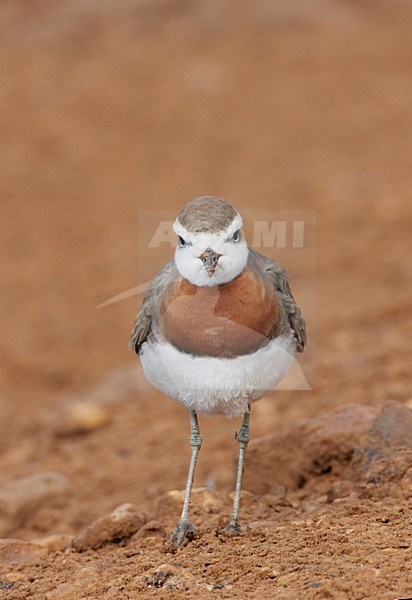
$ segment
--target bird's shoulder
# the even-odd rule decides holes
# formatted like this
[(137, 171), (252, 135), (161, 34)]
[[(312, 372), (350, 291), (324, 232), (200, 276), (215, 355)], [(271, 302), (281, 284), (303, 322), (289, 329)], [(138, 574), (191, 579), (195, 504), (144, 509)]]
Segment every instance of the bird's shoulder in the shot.
[(165, 263), (152, 280), (148, 290), (145, 295), (140, 309), (135, 319), (129, 342), (129, 349), (136, 351), (138, 353), (142, 345), (147, 339), (152, 328), (153, 323), (160, 313), (162, 302), (167, 295), (172, 285), (180, 276), (178, 272), (173, 259)]
[(296, 338), (298, 352), (302, 352), (306, 344), (307, 339), (306, 328), (306, 322), (298, 305), (294, 298), (290, 284), (290, 277), (288, 271), (275, 261), (249, 247), (249, 251), (248, 264), (249, 268), (258, 272), (260, 276), (268, 279), (273, 286)]

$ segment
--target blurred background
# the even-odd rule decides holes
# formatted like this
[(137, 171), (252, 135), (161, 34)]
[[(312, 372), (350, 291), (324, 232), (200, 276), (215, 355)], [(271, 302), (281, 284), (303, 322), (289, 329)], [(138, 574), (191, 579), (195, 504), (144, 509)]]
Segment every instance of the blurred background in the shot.
[[(127, 349), (129, 332), (142, 298), (135, 296), (96, 310), (98, 304), (138, 284), (138, 268), (146, 258), (139, 253), (138, 230), (139, 210), (175, 211), (192, 198), (207, 193), (224, 197), (241, 210), (313, 211), (317, 222), (317, 276), (294, 263), (292, 273), (297, 299), (303, 301), (316, 286), (316, 313), (309, 309), (309, 356), (316, 351), (316, 385), (313, 391), (282, 392), (258, 403), (252, 422), (253, 437), (286, 423), (352, 402), (381, 405), (387, 399), (411, 403), (409, 380), (410, 318), (411, 184), (411, 3), (405, 0), (254, 0), (116, 0), (2, 0), (0, 9), (3, 34), (1, 40), (1, 243), (2, 294), (0, 430), (0, 485), (7, 489), (22, 478), (52, 472), (60, 474), (55, 499), (35, 509), (5, 512), (0, 520), (1, 535), (28, 538), (54, 530), (74, 532), (124, 500), (151, 507), (161, 492), (184, 487), (189, 453), (187, 410), (145, 385), (136, 359)], [(229, 490), (233, 480), (234, 432), (239, 423), (218, 417), (201, 421), (205, 441), (196, 481)]]

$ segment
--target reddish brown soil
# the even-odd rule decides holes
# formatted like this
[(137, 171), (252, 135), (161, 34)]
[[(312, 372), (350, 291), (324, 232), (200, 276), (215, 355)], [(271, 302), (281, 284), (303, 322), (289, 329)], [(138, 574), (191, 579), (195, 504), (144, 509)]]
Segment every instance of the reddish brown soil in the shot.
[[(18, 478), (53, 471), (65, 476), (64, 492), (24, 505), (20, 512), (0, 507), (1, 537), (34, 540), (53, 534), (76, 534), (126, 501), (135, 504), (159, 524), (137, 537), (84, 552), (54, 551), (14, 564), (0, 560), (0, 596), (8, 600), (155, 597), (392, 599), (412, 597), (412, 576), (409, 454), (401, 456), (402, 473), (382, 471), (380, 479), (360, 486), (347, 469), (352, 455), (339, 454), (322, 469), (296, 470), (302, 454), (297, 421), (353, 403), (375, 407), (377, 414), (388, 399), (411, 407), (410, 369), (411, 137), (410, 39), (412, 8), (408, 1), (309, 0), (297, 3), (237, 0), (236, 6), (225, 0), (123, 0), (111, 3), (4, 0), (0, 7), (4, 33), (1, 43), (1, 193), (2, 313), (1, 356), (0, 495)], [(193, 196), (211, 193), (227, 198), (240, 209), (315, 210), (317, 221), (316, 315), (309, 314), (309, 354), (301, 362), (317, 360), (315, 390), (279, 393), (256, 404), (252, 420), (252, 437), (292, 431), (285, 446), (276, 441), (273, 457), (283, 466), (278, 480), (252, 446), (242, 508), (245, 536), (227, 539), (221, 532), (230, 506), (237, 422), (218, 417), (200, 421), (204, 439), (195, 484), (215, 486), (217, 502), (210, 511), (194, 507), (194, 521), (200, 528), (193, 541), (172, 553), (163, 544), (178, 517), (180, 503), (163, 494), (184, 487), (189, 455), (187, 410), (131, 377), (139, 369), (126, 344), (139, 299), (133, 298), (96, 310), (96, 305), (138, 283), (137, 224), (140, 209), (176, 210)], [(80, 433), (70, 414), (70, 403), (93, 400), (104, 412)], [(314, 277), (298, 265), (292, 269), (298, 297), (303, 298)], [(320, 439), (313, 456), (325, 456)]]

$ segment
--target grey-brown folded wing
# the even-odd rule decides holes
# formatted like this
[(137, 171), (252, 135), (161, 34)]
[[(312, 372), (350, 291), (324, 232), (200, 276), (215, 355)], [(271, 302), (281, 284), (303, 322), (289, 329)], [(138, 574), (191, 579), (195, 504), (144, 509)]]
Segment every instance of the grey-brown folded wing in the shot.
[(162, 300), (166, 296), (171, 285), (178, 275), (173, 260), (167, 262), (154, 278), (145, 296), (141, 307), (134, 323), (129, 343), (129, 349), (139, 353), (143, 343), (146, 342), (153, 328), (156, 324), (158, 316), (160, 312)]
[(306, 323), (301, 311), (294, 298), (290, 286), (290, 279), (287, 271), (276, 262), (257, 252), (249, 248), (250, 258), (255, 267), (259, 269), (265, 273), (274, 286), (277, 295), (284, 309), (289, 322), (290, 326), (294, 333), (296, 339), (298, 352), (303, 352), (307, 340), (306, 331)]

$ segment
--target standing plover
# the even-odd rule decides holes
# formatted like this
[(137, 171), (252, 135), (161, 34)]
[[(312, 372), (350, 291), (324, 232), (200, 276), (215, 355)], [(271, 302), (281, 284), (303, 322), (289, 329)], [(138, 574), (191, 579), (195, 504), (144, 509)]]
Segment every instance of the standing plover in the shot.
[(190, 442), (192, 453), (182, 514), (170, 542), (179, 546), (188, 532), (195, 530), (189, 519), (189, 507), (195, 467), (202, 441), (196, 413), (207, 414), (243, 415), (243, 422), (237, 435), (239, 458), (233, 511), (226, 532), (241, 532), (238, 517), (240, 492), (245, 452), (249, 438), (250, 405), (278, 384), (291, 366), (296, 351), (302, 352), (306, 342), (306, 323), (290, 289), (288, 274), (280, 265), (248, 247), (242, 233), (242, 218), (232, 205), (217, 197), (208, 196), (195, 198), (181, 210), (173, 226), (178, 240), (174, 258), (165, 264), (153, 280), (135, 321), (129, 345), (140, 357), (144, 373), (152, 384), (190, 409)]

